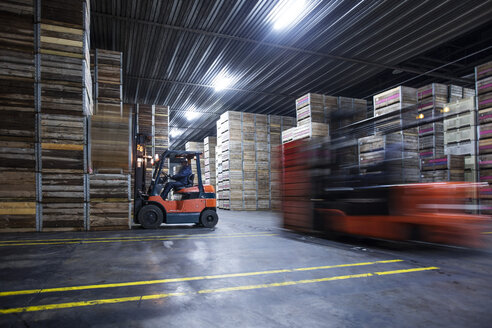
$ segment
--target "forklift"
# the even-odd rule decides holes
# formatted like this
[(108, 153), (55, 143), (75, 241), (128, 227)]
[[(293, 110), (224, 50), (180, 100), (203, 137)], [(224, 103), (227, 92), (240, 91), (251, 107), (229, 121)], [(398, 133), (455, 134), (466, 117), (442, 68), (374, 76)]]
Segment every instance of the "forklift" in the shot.
[[(147, 229), (158, 229), (162, 223), (169, 224), (186, 224), (191, 223), (208, 228), (214, 228), (218, 221), (218, 217), (216, 209), (216, 195), (213, 185), (203, 185), (200, 163), (200, 157), (202, 153), (197, 151), (165, 150), (161, 156), (147, 156), (145, 144), (150, 140), (145, 134), (137, 134), (134, 165), (135, 172), (134, 193), (134, 222)], [(186, 185), (174, 190), (174, 200), (162, 199), (161, 194), (165, 185), (171, 177), (163, 171), (166, 160), (176, 159), (189, 161), (196, 160), (196, 175), (198, 183), (194, 184), (195, 174), (191, 174)], [(150, 185), (146, 188), (145, 176), (149, 159), (151, 164), (155, 166)]]

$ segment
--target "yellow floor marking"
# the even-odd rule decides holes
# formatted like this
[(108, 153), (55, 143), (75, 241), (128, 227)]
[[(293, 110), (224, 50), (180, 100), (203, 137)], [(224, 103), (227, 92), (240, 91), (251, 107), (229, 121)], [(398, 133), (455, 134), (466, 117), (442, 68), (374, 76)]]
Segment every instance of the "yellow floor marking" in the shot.
[(127, 302), (145, 300), (157, 299), (161, 299), (172, 296), (181, 296), (186, 294), (184, 293), (170, 293), (166, 294), (157, 294), (140, 296), (119, 298), (106, 299), (92, 300), (88, 301), (74, 302), (55, 304), (51, 304), (35, 306), (30, 306), (22, 308), (12, 308), (8, 309), (0, 310), (0, 313), (4, 314), (24, 312), (30, 312), (48, 310), (70, 308), (77, 307), (90, 306), (104, 304), (110, 304)]
[(84, 240), (69, 242), (60, 242), (38, 243), (9, 243), (1, 244), (0, 242), (0, 247), (19, 246), (47, 245), (56, 245), (79, 244), (107, 243), (124, 242), (152, 241), (174, 240), (193, 239), (215, 239), (226, 238), (257, 237), (274, 236), (278, 234), (253, 234), (251, 235), (241, 235), (221, 236), (217, 236), (181, 237), (176, 238), (170, 237), (165, 237), (148, 239), (116, 240)]
[(380, 275), (396, 274), (413, 272), (429, 270), (433, 270), (440, 269), (437, 267), (428, 267), (424, 268), (416, 268), (400, 270), (388, 271), (380, 272), (376, 272), (373, 274)]
[(219, 293), (224, 292), (250, 290), (266, 288), (290, 286), (294, 285), (315, 283), (359, 278), (370, 277), (377, 275), (403, 273), (400, 271), (411, 272), (439, 269), (436, 267), (427, 267), (425, 268), (418, 268), (406, 270), (391, 271), (374, 273), (366, 273), (350, 275), (338, 276), (314, 279), (303, 280), (264, 284), (236, 286), (214, 289), (200, 290), (197, 292), (181, 293), (153, 294), (140, 296), (120, 298), (104, 299), (76, 302), (75, 302), (41, 305), (6, 309), (0, 309), (0, 314), (41, 311), (46, 310), (60, 309), (107, 304), (111, 304), (144, 300), (161, 299), (172, 296), (178, 296), (198, 294)]
[(492, 234), (492, 232), (484, 232), (481, 234)]
[[(44, 239), (30, 239), (8, 240), (0, 240), (0, 244), (5, 243), (43, 242), (52, 241), (79, 241), (102, 240), (112, 240), (135, 239), (158, 238), (170, 238), (185, 237), (204, 236), (208, 236), (212, 233), (207, 233), (205, 234), (188, 234), (166, 235), (152, 235), (144, 236), (146, 235), (136, 236), (108, 237), (104, 237), (74, 238), (66, 238)], [(271, 234), (271, 232), (264, 231), (266, 232), (251, 232), (239, 233), (225, 234), (220, 236), (242, 235), (257, 234)]]
[(160, 284), (176, 282), (191, 281), (213, 279), (217, 279), (252, 276), (293, 272), (298, 271), (317, 270), (341, 267), (345, 267), (367, 265), (381, 264), (390, 263), (401, 262), (404, 260), (396, 259), (394, 260), (386, 260), (370, 262), (366, 262), (316, 267), (311, 267), (292, 269), (285, 269), (262, 271), (255, 272), (237, 273), (214, 275), (188, 277), (163, 279), (155, 280), (128, 282), (107, 284), (91, 285), (87, 285), (66, 287), (62, 287), (43, 289), (21, 290), (0, 292), (0, 296), (7, 296), (33, 294), (54, 292), (75, 291), (79, 290), (96, 289), (133, 286), (149, 285), (154, 284)]

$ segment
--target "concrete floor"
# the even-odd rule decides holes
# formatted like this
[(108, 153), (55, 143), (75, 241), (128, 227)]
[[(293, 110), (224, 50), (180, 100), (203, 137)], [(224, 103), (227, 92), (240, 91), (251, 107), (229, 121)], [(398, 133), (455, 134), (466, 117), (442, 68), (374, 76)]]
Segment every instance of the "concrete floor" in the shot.
[(443, 247), (350, 239), (334, 241), (283, 231), (279, 216), (269, 212), (237, 212), (219, 211), (220, 221), (215, 230), (186, 227), (169, 227), (154, 231), (140, 230), (118, 232), (56, 233), (0, 235), (0, 327), (9, 327), (223, 327), (490, 327), (492, 316), (492, 235), (488, 235), (490, 248), (480, 251)]

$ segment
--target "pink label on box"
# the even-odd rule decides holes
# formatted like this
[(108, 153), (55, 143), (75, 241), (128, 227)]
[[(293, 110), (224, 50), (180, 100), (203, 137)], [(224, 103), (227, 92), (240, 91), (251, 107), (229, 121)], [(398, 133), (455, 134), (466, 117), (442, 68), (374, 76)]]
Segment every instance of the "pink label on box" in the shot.
[(399, 97), (399, 93), (396, 94), (391, 96), (390, 96), (386, 98), (384, 98), (378, 101), (376, 101), (376, 104), (379, 104), (386, 101), (397, 98)]
[(489, 72), (492, 71), (492, 68), (489, 68), (485, 70), (480, 72), (477, 72), (478, 77), (479, 76), (481, 75)]
[(478, 88), (479, 90), (482, 89), (490, 87), (492, 87), (492, 83), (488, 83), (488, 84), (483, 85)]
[(429, 163), (445, 163), (447, 162), (447, 158), (442, 158), (440, 159), (435, 159), (429, 160)]
[(479, 105), (488, 104), (488, 103), (492, 103), (492, 99), (489, 99), (479, 102)]
[(432, 88), (430, 89), (428, 89), (424, 91), (418, 93), (418, 97), (421, 97), (427, 94), (432, 93)]
[(480, 135), (492, 133), (492, 130), (483, 130), (485, 131), (480, 131)]
[(425, 129), (422, 129), (418, 132), (420, 133), (424, 133), (429, 132), (434, 130), (434, 128), (429, 128)]

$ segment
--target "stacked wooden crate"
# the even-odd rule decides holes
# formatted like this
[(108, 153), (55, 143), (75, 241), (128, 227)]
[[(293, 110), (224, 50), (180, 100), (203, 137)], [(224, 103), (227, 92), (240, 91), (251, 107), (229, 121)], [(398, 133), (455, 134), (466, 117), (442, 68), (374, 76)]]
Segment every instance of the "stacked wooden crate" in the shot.
[(269, 209), (273, 207), (278, 209), (280, 196), (278, 191), (280, 175), (277, 168), (272, 169), (272, 162), (278, 160), (279, 153), (278, 148), (280, 144), (280, 134), (282, 130), (294, 124), (294, 119), (285, 119), (278, 116), (272, 117), (265, 115), (230, 111), (223, 114), (217, 122), (217, 147), (221, 149), (216, 154), (216, 162), (220, 162), (218, 166), (218, 188), (219, 206), (226, 209), (243, 210)]
[[(476, 85), (477, 95), (478, 120), (479, 128), (479, 172), (480, 182), (487, 182), (492, 185), (492, 61), (475, 68)], [(482, 208), (482, 212), (488, 214), (492, 213), (492, 188), (489, 186), (480, 190), (480, 204)]]
[(94, 77), (95, 105), (94, 114), (91, 118), (91, 163), (90, 186), (90, 218), (87, 229), (94, 230), (121, 229), (128, 229), (130, 224), (131, 202), (129, 155), (130, 134), (129, 119), (131, 112), (131, 107), (122, 105), (122, 54), (118, 52), (96, 49), (93, 56), (94, 60)]
[(450, 155), (462, 155), (465, 159), (465, 181), (470, 181), (472, 182), (476, 180), (476, 143), (477, 139), (476, 132), (476, 121), (475, 98), (471, 97), (455, 101), (447, 104), (443, 110), (444, 114), (443, 122), (444, 128), (444, 132), (445, 154)]
[(2, 63), (0, 65), (0, 140), (1, 144), (0, 161), (0, 231), (36, 231), (36, 160), (35, 143), (37, 139), (35, 131), (38, 114), (36, 113), (34, 88), (35, 84), (34, 47), (34, 12), (33, 1), (26, 1), (21, 0), (4, 3), (0, 6), (0, 26), (2, 33), (0, 40), (0, 55)]
[(216, 137), (208, 136), (203, 140), (204, 147), (204, 151), (203, 156), (204, 160), (205, 184), (211, 185), (216, 189), (216, 159), (215, 161), (216, 155), (217, 139)]
[[(418, 105), (418, 118), (428, 120), (436, 119), (441, 116), (448, 98), (448, 86), (443, 84), (433, 83), (417, 89)], [(434, 121), (436, 122), (422, 124), (418, 126), (419, 140), (419, 155), (422, 163), (434, 160), (438, 160), (442, 158), (444, 154), (444, 134), (442, 121)], [(422, 167), (421, 177), (422, 181), (434, 181), (435, 177), (440, 176), (427, 166), (425, 170)]]
[(464, 173), (465, 163), (463, 155), (446, 155), (438, 158), (434, 157), (432, 158), (422, 159), (421, 169), (423, 173), (427, 172), (429, 174), (423, 175), (422, 182), (433, 182), (456, 181), (464, 181)]
[[(205, 184), (205, 174), (204, 167), (205, 169), (204, 150), (204, 142), (193, 142), (189, 141), (191, 142), (186, 142), (185, 146), (185, 150), (188, 151), (196, 151), (201, 153), (200, 158), (200, 166), (202, 177), (202, 184)], [(191, 166), (193, 174), (195, 174), (195, 178), (194, 183), (198, 185), (198, 177), (197, 172), (196, 161), (194, 158), (191, 162)]]
[(269, 115), (267, 124), (268, 128), (269, 142), (269, 147), (270, 187), (269, 191), (270, 195), (270, 208), (276, 210), (280, 209), (281, 205), (281, 155), (282, 133), (296, 125), (296, 122), (295, 118), (282, 116)]
[(391, 183), (407, 183), (418, 182), (420, 173), (418, 158), (418, 137), (414, 134), (405, 134), (405, 132), (395, 132), (387, 135), (375, 135), (361, 138), (358, 140), (359, 156), (359, 170), (362, 175), (371, 174), (380, 172), (385, 174), (387, 179), (391, 179)]
[(216, 186), (217, 207), (222, 209), (224, 201), (223, 185), (222, 170), (222, 139), (220, 125), (220, 119), (216, 122), (217, 140), (217, 144), (215, 148), (215, 155), (216, 177)]
[(459, 100), (463, 98), (463, 88), (462, 86), (454, 85), (449, 85), (448, 88), (448, 100), (449, 102), (453, 102)]
[(86, 157), (87, 153), (87, 115), (91, 114), (91, 93), (90, 88), (88, 31), (89, 23), (89, 8), (86, 1), (64, 2), (53, 0), (42, 0), (41, 5), (40, 24), (38, 25), (40, 33), (39, 59), (40, 65), (40, 79), (37, 84), (40, 91), (40, 122), (41, 126), (40, 137), (42, 162), (39, 168), (42, 184), (42, 196), (38, 199), (42, 205), (42, 230), (84, 230), (88, 209), (88, 181)]
[[(401, 129), (410, 123), (415, 122), (418, 113), (415, 105), (417, 104), (417, 90), (413, 88), (403, 86), (399, 86), (374, 96), (373, 98), (374, 112), (374, 116), (376, 117), (392, 113), (392, 116), (379, 123), (377, 127), (376, 126), (377, 131), (396, 131)], [(413, 134), (417, 135), (417, 129), (411, 128), (413, 129), (405, 129), (408, 134)]]

